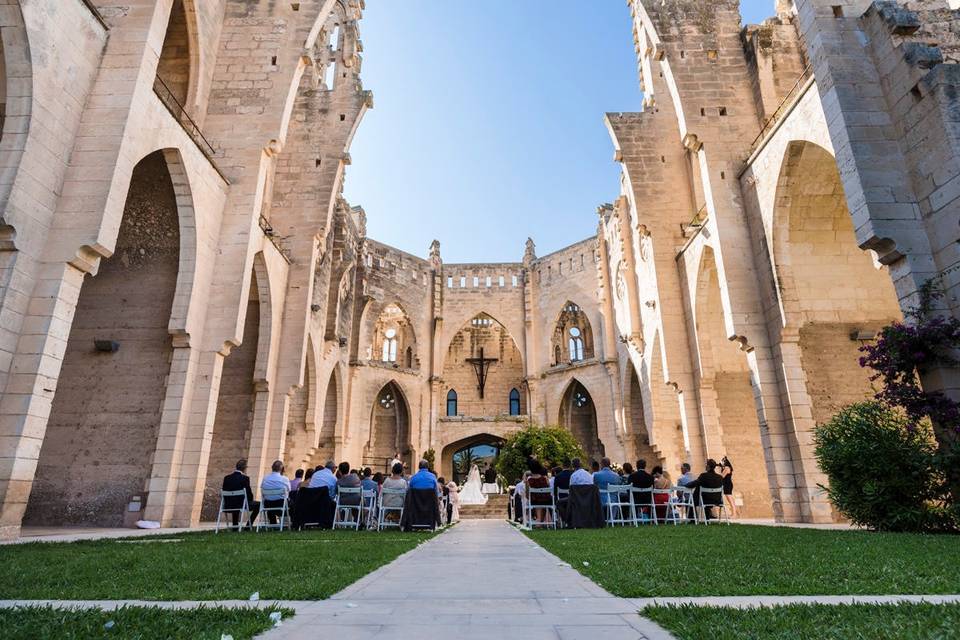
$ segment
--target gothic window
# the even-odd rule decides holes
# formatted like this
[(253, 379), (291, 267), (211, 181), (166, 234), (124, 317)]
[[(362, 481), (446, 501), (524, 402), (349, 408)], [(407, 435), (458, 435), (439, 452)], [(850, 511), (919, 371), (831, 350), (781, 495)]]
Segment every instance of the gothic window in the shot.
[(504, 287), (505, 283), (505, 281), (504, 276), (500, 275), (498, 281), (499, 287)]
[(520, 406), (520, 392), (515, 388), (510, 391), (509, 396), (509, 414), (512, 416), (519, 416), (521, 411)]
[(568, 301), (563, 306), (555, 327), (551, 342), (554, 358), (554, 366), (588, 360), (594, 357), (593, 337), (590, 323), (587, 315), (578, 304)]
[(397, 354), (397, 333), (395, 329), (391, 328), (384, 333), (384, 337), (382, 351), (382, 361), (387, 362), (396, 362)]
[(447, 394), (447, 398), (446, 415), (449, 417), (454, 417), (458, 415), (458, 398), (457, 394), (455, 390), (451, 389)]
[(572, 327), (569, 331), (570, 336), (569, 341), (570, 360), (573, 362), (584, 360), (584, 354), (583, 341), (580, 329), (576, 327)]

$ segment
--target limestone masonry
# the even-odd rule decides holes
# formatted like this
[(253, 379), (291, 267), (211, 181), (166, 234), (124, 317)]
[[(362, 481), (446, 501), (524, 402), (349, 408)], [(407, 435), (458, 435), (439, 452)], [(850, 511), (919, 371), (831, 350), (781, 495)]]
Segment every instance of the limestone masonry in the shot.
[[(120, 525), (137, 501), (141, 517), (172, 526), (193, 525), (215, 513), (220, 481), (238, 458), (248, 457), (254, 482), (279, 457), (291, 468), (344, 459), (382, 469), (397, 450), (411, 464), (433, 448), (442, 474), (451, 474), (453, 454), (469, 445), (495, 443), (530, 421), (569, 428), (591, 457), (701, 467), (706, 456), (730, 456), (746, 515), (816, 523), (833, 519), (813, 455), (812, 428), (843, 405), (870, 395), (870, 381), (857, 362), (857, 348), (916, 302), (917, 288), (933, 277), (944, 286), (943, 313), (960, 314), (960, 14), (942, 1), (780, 0), (764, 24), (741, 27), (737, 0), (629, 0), (644, 110), (605, 115), (615, 158), (622, 168), (620, 194), (598, 194), (597, 235), (541, 257), (531, 240), (509, 264), (445, 264), (438, 241), (418, 257), (366, 237), (364, 210), (341, 197), (351, 141), (374, 97), (361, 83), (361, 0), (0, 0), (0, 115), (0, 537), (15, 537), (23, 524)], [(925, 386), (960, 396), (957, 370), (927, 372)]]

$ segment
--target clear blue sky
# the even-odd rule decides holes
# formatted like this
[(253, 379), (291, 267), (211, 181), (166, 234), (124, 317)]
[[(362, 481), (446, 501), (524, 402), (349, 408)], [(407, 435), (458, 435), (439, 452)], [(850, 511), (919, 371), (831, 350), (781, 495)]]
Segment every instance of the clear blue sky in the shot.
[[(360, 31), (364, 46), (362, 75), (365, 87), (374, 91), (375, 108), (368, 112), (353, 143), (345, 188), (346, 198), (367, 210), (368, 236), (425, 258), (432, 239), (439, 238), (445, 262), (520, 261), (526, 237), (533, 236), (541, 256), (595, 234), (597, 205), (617, 198), (619, 169), (612, 159), (613, 147), (602, 121), (605, 112), (639, 111), (640, 96), (629, 11), (622, 0), (369, 0)], [(741, 0), (745, 22), (758, 22), (773, 13), (773, 0)]]

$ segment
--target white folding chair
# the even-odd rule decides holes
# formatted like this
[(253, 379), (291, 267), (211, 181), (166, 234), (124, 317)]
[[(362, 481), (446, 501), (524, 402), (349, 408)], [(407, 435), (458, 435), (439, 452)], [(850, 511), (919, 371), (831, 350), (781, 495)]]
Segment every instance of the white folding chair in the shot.
[(449, 502), (449, 497), (445, 495), (441, 497), (439, 506), (440, 512), (441, 526), (450, 524), (447, 519), (448, 506)]
[(376, 516), (378, 504), (377, 491), (374, 489), (363, 489), (361, 496), (362, 513), (364, 518), (363, 521), (365, 528), (372, 530), (376, 525)]
[[(277, 528), (282, 532), (286, 524), (289, 529), (288, 519), (289, 517), (289, 500), (287, 491), (281, 487), (277, 489), (261, 489), (261, 509), (256, 524), (256, 531), (260, 531), (262, 527), (268, 529)], [(278, 524), (270, 524), (269, 519), (269, 513), (279, 513)], [(267, 502), (282, 502), (281, 506), (275, 507), (267, 507)]]
[[(219, 533), (222, 514), (233, 513), (239, 513), (238, 525), (224, 525), (228, 529), (235, 529), (240, 530), (243, 528), (246, 514), (250, 512), (246, 490), (243, 489), (234, 491), (221, 491), (221, 498), (218, 511), (215, 533)], [(230, 498), (237, 498), (242, 496), (243, 500), (241, 508), (225, 508), (225, 499)]]
[(608, 526), (635, 524), (633, 514), (633, 507), (630, 497), (630, 488), (623, 485), (616, 485), (610, 484), (606, 489), (600, 490), (601, 503), (603, 504), (606, 516), (606, 522)]
[(643, 488), (632, 486), (630, 488), (630, 500), (632, 519), (635, 526), (642, 524), (655, 524), (654, 515), (652, 511), (654, 506), (652, 492), (652, 488)]
[[(549, 486), (542, 488), (528, 488), (528, 499), (524, 502), (525, 518), (526, 523), (531, 529), (538, 526), (547, 527), (556, 529), (556, 516), (557, 512), (552, 490)], [(541, 510), (550, 515), (550, 522), (541, 522), (533, 519), (533, 514), (534, 510)], [(544, 496), (548, 498), (550, 502), (535, 503), (534, 496)]]
[(695, 525), (699, 523), (697, 508), (694, 499), (694, 490), (683, 486), (676, 486), (671, 489), (675, 494), (674, 501), (674, 505), (677, 510), (682, 512), (682, 521), (686, 522), (692, 520)]
[[(651, 498), (653, 503), (652, 514), (654, 524), (657, 525), (662, 521), (664, 523), (672, 522), (674, 525), (678, 524), (678, 516), (674, 504), (674, 493), (669, 489), (653, 489)], [(668, 497), (665, 502), (657, 502), (656, 498), (658, 495)], [(658, 509), (663, 510), (664, 516), (662, 519), (658, 514)]]
[[(723, 493), (722, 487), (713, 488), (699, 487), (699, 506), (704, 524), (709, 525), (711, 519), (707, 517), (707, 508), (719, 509), (720, 513), (718, 519), (725, 519), (727, 525), (731, 523), (730, 515), (725, 503)], [(705, 494), (709, 496), (717, 496), (717, 503), (710, 500), (705, 502), (704, 497)]]
[[(378, 500), (377, 529), (379, 531), (385, 528), (393, 527), (400, 528), (403, 515), (405, 497), (406, 493), (406, 489), (395, 489), (383, 488), (380, 493)], [(396, 512), (398, 516), (395, 522), (387, 519), (386, 517), (389, 512)], [(388, 506), (391, 504), (398, 504), (401, 506)], [(397, 500), (390, 500), (393, 496)]]
[[(338, 487), (335, 509), (335, 516), (333, 524), (333, 529), (342, 528), (352, 528), (359, 531), (360, 522), (363, 509), (362, 502), (362, 489), (359, 487)], [(355, 519), (351, 519), (354, 515)]]
[(562, 515), (561, 503), (562, 504), (569, 501), (569, 489), (557, 488), (555, 494), (555, 504), (556, 508), (558, 525), (563, 526), (564, 522)]

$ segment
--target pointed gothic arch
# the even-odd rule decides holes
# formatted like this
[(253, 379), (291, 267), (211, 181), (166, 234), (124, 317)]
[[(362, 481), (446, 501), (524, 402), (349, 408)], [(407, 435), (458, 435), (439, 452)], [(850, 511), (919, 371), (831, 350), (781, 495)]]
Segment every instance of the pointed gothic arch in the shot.
[(401, 454), (402, 459), (408, 462), (409, 454), (411, 450), (410, 431), (410, 410), (406, 397), (397, 381), (390, 381), (381, 387), (375, 396), (371, 408), (369, 437), (364, 449), (363, 464), (383, 471), (396, 452)]
[(605, 448), (599, 437), (596, 407), (592, 396), (584, 385), (577, 378), (573, 378), (567, 386), (562, 396), (559, 415), (561, 425), (572, 433), (586, 453), (588, 460), (600, 460), (605, 454)]

